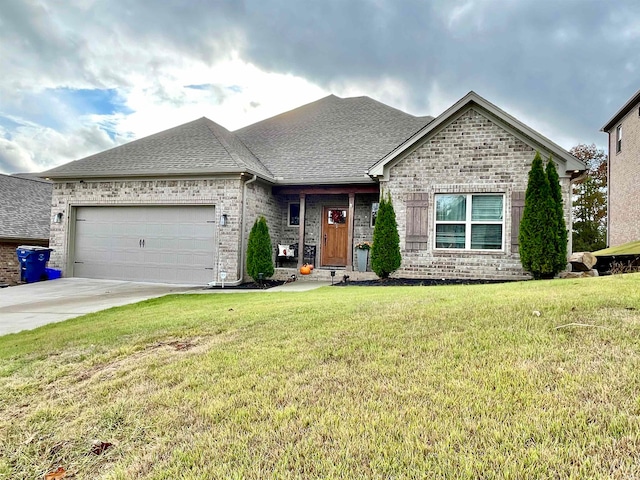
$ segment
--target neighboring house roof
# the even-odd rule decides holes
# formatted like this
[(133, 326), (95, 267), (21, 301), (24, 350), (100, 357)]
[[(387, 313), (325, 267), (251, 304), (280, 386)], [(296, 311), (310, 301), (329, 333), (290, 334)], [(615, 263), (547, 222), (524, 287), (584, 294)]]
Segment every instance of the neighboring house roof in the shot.
[(367, 182), (372, 181), (366, 174), (369, 167), (431, 121), (433, 117), (416, 117), (366, 97), (342, 98), (331, 95), (317, 101), (243, 128), (234, 132), (274, 175), (278, 183)]
[(36, 180), (39, 181), (51, 183), (51, 182), (41, 177), (42, 173), (32, 172), (25, 172), (23, 173), (12, 173), (11, 176), (26, 179)]
[(52, 190), (52, 184), (48, 182), (0, 174), (0, 239), (7, 240), (43, 240), (49, 238)]
[(199, 119), (82, 159), (71, 162), (42, 173), (47, 178), (68, 178), (146, 176), (247, 172), (271, 179), (271, 174), (239, 140), (225, 128), (204, 117)]
[(461, 99), (393, 151), (372, 166), (368, 173), (372, 176), (380, 176), (384, 174), (384, 167), (395, 159), (421, 142), (428, 136), (446, 124), (457, 115), (474, 105), (480, 107), (481, 111), (488, 113), (490, 117), (508, 131), (536, 149), (542, 148), (553, 154), (554, 158), (563, 160), (566, 164), (566, 170), (570, 172), (575, 176), (586, 170), (586, 165), (561, 147), (524, 124), (474, 92), (471, 91)]
[(636, 104), (640, 103), (640, 90), (638, 90), (616, 113), (600, 130), (604, 132), (607, 132), (629, 112)]

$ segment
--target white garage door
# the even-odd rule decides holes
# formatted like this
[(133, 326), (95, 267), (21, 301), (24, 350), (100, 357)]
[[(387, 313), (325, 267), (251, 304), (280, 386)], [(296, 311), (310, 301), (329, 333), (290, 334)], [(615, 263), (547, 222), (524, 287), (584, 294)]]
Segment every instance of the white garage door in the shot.
[(158, 206), (110, 207), (77, 207), (76, 212), (74, 254), (74, 277), (187, 284), (205, 284), (214, 279), (215, 213), (213, 206)]

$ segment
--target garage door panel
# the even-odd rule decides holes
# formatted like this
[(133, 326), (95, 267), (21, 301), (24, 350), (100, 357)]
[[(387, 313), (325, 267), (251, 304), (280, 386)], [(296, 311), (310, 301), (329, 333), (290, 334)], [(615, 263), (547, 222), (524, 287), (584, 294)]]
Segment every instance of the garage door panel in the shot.
[(119, 207), (78, 207), (76, 213), (74, 275), (80, 277), (162, 282), (203, 284), (212, 280), (214, 259), (215, 211), (213, 206), (165, 206)]

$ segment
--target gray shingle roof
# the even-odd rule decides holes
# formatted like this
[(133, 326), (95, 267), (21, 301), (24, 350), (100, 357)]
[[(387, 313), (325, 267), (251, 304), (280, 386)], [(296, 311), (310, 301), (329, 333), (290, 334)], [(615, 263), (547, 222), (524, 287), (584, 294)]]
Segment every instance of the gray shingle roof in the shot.
[(73, 162), (68, 163), (45, 172), (41, 175), (52, 178), (63, 178), (148, 175), (160, 175), (200, 173), (251, 172), (270, 179), (271, 174), (235, 136), (225, 128), (206, 118), (202, 118)]
[(369, 180), (365, 173), (370, 167), (431, 121), (434, 117), (416, 117), (366, 97), (342, 98), (331, 95), (317, 101), (246, 127), (234, 132), (273, 174), (280, 183), (290, 183), (300, 180), (310, 182), (322, 180), (333, 181), (356, 179)]
[(248, 172), (277, 183), (371, 181), (366, 175), (366, 170), (431, 121), (434, 117), (415, 117), (367, 97), (341, 98), (331, 95), (320, 100), (232, 132), (204, 117), (197, 120), (43, 172), (43, 176), (55, 178), (111, 177)]
[(52, 190), (52, 184), (48, 182), (0, 174), (0, 239), (33, 240), (49, 239)]

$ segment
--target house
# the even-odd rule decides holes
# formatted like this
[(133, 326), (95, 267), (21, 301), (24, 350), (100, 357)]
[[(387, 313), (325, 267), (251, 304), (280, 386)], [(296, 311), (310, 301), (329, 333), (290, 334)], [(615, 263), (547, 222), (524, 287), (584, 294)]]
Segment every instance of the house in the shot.
[(17, 284), (20, 279), (20, 268), (16, 253), (17, 247), (24, 244), (42, 246), (49, 246), (49, 236), (52, 189), (52, 183), (38, 179), (0, 174), (0, 284), (11, 285)]
[[(536, 151), (554, 158), (561, 176), (567, 223), (570, 227), (570, 184), (586, 167), (568, 152), (471, 91), (437, 118), (413, 116), (366, 97), (342, 98), (331, 96), (232, 132), (208, 119), (203, 118), (61, 166), (42, 174), (54, 182), (52, 216), (62, 216), (62, 222), (51, 225), (52, 265), (70, 276), (200, 284), (215, 282), (237, 283), (244, 280), (247, 235), (257, 217), (265, 216), (276, 253), (276, 244), (307, 246), (316, 267), (353, 271), (355, 243), (371, 240), (381, 191), (390, 192), (397, 217), (403, 260), (396, 276), (409, 277), (513, 279), (526, 278), (519, 260), (517, 235), (530, 166)], [(298, 265), (305, 260), (305, 248), (296, 252)], [(277, 268), (276, 276), (284, 277), (292, 272)]]
[(607, 243), (611, 247), (634, 241), (640, 240), (640, 204), (638, 190), (640, 182), (640, 90), (629, 99), (600, 130), (609, 134), (608, 177), (608, 218)]

